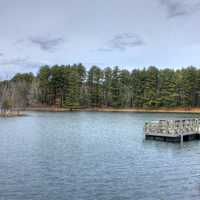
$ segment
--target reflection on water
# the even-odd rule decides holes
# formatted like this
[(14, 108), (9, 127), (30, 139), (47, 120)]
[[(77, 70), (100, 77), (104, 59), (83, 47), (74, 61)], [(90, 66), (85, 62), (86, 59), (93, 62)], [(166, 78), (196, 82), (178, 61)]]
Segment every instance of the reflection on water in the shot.
[(120, 199), (155, 200), (160, 199), (175, 200), (185, 200), (192, 199), (196, 200), (200, 198), (200, 141), (194, 141), (182, 144), (184, 145), (144, 140), (143, 131), (143, 126), (145, 121), (160, 119), (194, 117), (198, 117), (198, 115), (186, 114), (168, 114), (114, 113), (74, 112), (72, 113), (29, 113), (29, 116), (20, 118), (0, 119), (0, 199), (9, 200), (58, 200), (64, 200), (68, 199), (73, 200), (102, 200)]

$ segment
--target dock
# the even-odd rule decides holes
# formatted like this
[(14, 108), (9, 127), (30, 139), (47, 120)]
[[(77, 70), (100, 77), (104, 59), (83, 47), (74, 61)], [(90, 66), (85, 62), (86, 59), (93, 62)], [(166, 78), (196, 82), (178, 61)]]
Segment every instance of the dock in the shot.
[(190, 118), (191, 119), (167, 120), (162, 120), (156, 121), (146, 122), (144, 128), (145, 139), (149, 140), (153, 140), (171, 142), (181, 142), (195, 140), (200, 140), (200, 119)]

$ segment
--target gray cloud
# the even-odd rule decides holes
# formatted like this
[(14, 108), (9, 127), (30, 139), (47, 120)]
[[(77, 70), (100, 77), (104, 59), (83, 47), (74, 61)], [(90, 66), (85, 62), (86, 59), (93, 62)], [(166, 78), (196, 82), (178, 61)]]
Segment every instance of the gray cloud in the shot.
[(0, 52), (0, 57), (4, 55), (4, 54)]
[(0, 65), (9, 66), (17, 66), (21, 67), (34, 68), (42, 65), (45, 63), (41, 62), (33, 61), (28, 58), (13, 58), (11, 59), (5, 59), (0, 61)]
[(109, 52), (114, 50), (118, 50), (123, 51), (127, 49), (127, 48), (131, 48), (144, 45), (145, 43), (137, 34), (131, 33), (123, 33), (121, 34), (116, 35), (107, 43), (106, 47), (100, 48), (99, 47), (98, 51), (105, 52)]
[(188, 15), (192, 14), (200, 9), (200, 2), (199, 2), (196, 0), (164, 0), (159, 0), (162, 6), (163, 5), (167, 10), (167, 14), (169, 18), (171, 18), (181, 16)]
[(105, 48), (107, 47), (103, 48), (105, 47), (101, 48), (98, 48), (98, 51), (103, 52), (110, 52), (114, 49), (109, 48)]
[(15, 41), (14, 44), (15, 45), (20, 45), (26, 42), (26, 40), (24, 39), (19, 39)]
[(60, 37), (56, 38), (52, 38), (38, 37), (32, 37), (28, 39), (30, 40), (29, 41), (33, 44), (37, 46), (41, 49), (45, 51), (47, 51), (51, 52), (57, 49), (64, 41), (64, 39)]

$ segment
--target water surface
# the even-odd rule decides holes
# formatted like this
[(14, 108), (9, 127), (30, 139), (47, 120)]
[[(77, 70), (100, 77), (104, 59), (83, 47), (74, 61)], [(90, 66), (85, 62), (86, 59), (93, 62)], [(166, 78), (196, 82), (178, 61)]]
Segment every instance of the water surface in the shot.
[(69, 113), (36, 113), (29, 113), (29, 116), (16, 118), (0, 119), (0, 199), (5, 200), (121, 200), (196, 200), (200, 200), (200, 141), (196, 141), (188, 142), (183, 145), (159, 142), (155, 141), (144, 141), (143, 130), (144, 121), (169, 118), (176, 118), (195, 117), (199, 115), (186, 114), (116, 113), (77, 112)]

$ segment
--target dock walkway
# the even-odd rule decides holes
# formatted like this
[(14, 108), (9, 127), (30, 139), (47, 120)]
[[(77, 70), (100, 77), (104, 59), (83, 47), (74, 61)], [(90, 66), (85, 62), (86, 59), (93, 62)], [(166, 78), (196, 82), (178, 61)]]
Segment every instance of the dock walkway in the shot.
[(163, 141), (172, 142), (180, 142), (193, 140), (198, 139), (200, 139), (200, 119), (181, 119), (177, 120), (163, 120), (148, 122), (146, 122), (144, 128), (145, 138), (147, 139)]

